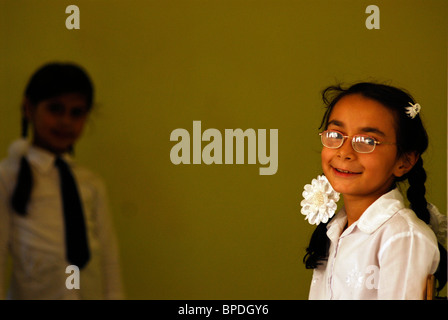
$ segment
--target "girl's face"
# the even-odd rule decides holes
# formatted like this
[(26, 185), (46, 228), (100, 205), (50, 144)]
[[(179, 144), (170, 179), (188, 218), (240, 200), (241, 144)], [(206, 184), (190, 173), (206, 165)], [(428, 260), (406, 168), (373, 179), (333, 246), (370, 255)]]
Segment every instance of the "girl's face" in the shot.
[[(394, 181), (394, 177), (403, 175), (409, 168), (405, 165), (406, 161), (397, 157), (397, 146), (393, 144), (381, 144), (376, 146), (372, 153), (359, 153), (354, 150), (351, 143), (351, 138), (346, 138), (342, 146), (337, 149), (323, 148), (321, 153), (322, 167), (325, 175), (335, 190), (344, 195), (344, 201), (357, 198), (369, 198), (372, 203), (378, 198), (389, 191)], [(396, 143), (395, 121), (393, 113), (379, 102), (364, 97), (358, 94), (354, 94), (343, 97), (336, 103), (330, 115), (327, 129), (339, 131), (345, 136), (353, 136), (359, 134), (371, 136), (380, 142)]]
[(87, 119), (89, 109), (85, 98), (83, 95), (75, 93), (68, 93), (41, 101), (36, 106), (26, 102), (26, 113), (28, 120), (32, 123), (33, 131), (33, 144), (54, 153), (58, 154), (69, 151), (81, 134)]

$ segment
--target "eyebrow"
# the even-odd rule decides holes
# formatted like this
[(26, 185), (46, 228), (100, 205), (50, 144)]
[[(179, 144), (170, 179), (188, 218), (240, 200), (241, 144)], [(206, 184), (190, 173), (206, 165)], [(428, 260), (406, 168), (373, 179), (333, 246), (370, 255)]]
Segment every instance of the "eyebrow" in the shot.
[[(385, 133), (380, 130), (380, 129), (373, 127), (364, 127), (360, 129), (361, 132), (368, 133), (375, 133), (383, 137), (385, 137)], [(331, 124), (339, 127), (344, 128), (344, 126), (343, 122), (336, 120), (332, 120), (328, 122), (327, 127)]]

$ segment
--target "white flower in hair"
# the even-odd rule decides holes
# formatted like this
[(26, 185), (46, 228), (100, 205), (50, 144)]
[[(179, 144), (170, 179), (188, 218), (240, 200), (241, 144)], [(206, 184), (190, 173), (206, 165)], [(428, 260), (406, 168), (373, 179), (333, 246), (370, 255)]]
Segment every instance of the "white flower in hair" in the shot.
[(19, 158), (26, 154), (28, 149), (30, 146), (30, 142), (25, 138), (19, 138), (12, 143), (9, 148), (9, 156), (10, 156), (14, 158)]
[(409, 101), (410, 107), (405, 107), (406, 111), (407, 109), (406, 113), (410, 118), (414, 119), (417, 114), (419, 114), (420, 110), (421, 110), (421, 106), (417, 103), (413, 104), (410, 102)]
[(333, 216), (337, 208), (337, 203), (340, 194), (334, 190), (328, 180), (324, 175), (320, 175), (309, 184), (305, 185), (302, 195), (304, 198), (301, 202), (301, 213), (306, 216), (305, 219), (311, 224), (315, 224), (317, 225), (322, 222), (325, 223)]

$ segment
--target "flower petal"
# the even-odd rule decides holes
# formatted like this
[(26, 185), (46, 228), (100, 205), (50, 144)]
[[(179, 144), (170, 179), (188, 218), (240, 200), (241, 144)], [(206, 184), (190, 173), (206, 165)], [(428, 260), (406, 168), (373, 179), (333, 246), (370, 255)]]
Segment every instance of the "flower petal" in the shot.
[(305, 185), (302, 193), (303, 199), (300, 204), (302, 206), (301, 213), (306, 216), (305, 219), (311, 224), (315, 224), (317, 225), (322, 222), (326, 223), (334, 214), (337, 208), (337, 204), (336, 203), (339, 199), (340, 194), (334, 190), (328, 180), (324, 175), (321, 175), (312, 180), (311, 184)]

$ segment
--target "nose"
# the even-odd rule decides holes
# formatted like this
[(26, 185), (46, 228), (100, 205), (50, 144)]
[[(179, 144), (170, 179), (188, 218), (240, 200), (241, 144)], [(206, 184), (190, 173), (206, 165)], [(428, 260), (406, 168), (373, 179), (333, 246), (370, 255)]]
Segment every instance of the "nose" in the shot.
[(66, 126), (70, 125), (71, 124), (73, 119), (72, 118), (69, 112), (63, 112), (65, 113), (61, 114), (60, 119), (60, 123)]
[(349, 160), (353, 159), (355, 156), (355, 151), (352, 146), (352, 143), (351, 138), (346, 138), (343, 143), (341, 147), (338, 149), (337, 156), (338, 157), (342, 159)]

